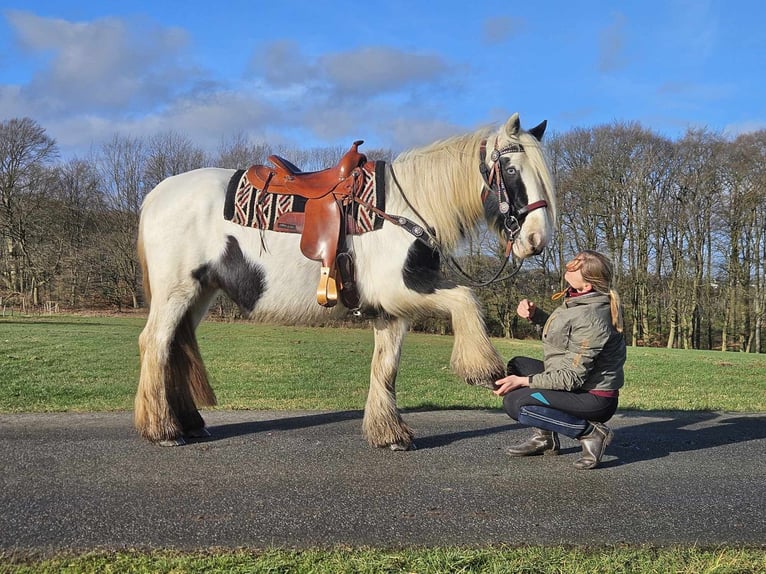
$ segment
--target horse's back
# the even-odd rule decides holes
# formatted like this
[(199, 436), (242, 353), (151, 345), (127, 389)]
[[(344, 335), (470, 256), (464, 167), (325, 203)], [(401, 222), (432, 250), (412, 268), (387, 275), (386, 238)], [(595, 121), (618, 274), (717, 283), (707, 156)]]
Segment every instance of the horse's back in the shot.
[(209, 167), (194, 170), (171, 176), (163, 180), (145, 197), (142, 207), (142, 215), (149, 210), (159, 209), (164, 210), (172, 209), (185, 203), (204, 201), (205, 200), (222, 202), (225, 197), (226, 186), (236, 170)]

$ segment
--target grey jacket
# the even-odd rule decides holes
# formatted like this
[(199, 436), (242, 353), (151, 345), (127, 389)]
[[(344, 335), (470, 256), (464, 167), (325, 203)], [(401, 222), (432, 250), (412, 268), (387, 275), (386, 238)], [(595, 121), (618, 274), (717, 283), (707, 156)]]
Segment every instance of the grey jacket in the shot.
[(623, 368), (626, 358), (626, 347), (624, 337), (612, 326), (609, 295), (597, 292), (592, 292), (565, 300), (550, 316), (538, 307), (531, 319), (535, 324), (544, 324), (542, 339), (543, 343), (545, 372), (532, 376), (530, 387), (563, 390), (616, 390), (623, 386), (624, 380)]

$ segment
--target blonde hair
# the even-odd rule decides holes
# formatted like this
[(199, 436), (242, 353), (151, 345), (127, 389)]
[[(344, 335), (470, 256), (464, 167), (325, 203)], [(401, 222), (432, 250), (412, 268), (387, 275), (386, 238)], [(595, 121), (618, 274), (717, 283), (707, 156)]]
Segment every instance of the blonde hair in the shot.
[(602, 254), (592, 250), (583, 250), (575, 257), (583, 262), (580, 268), (583, 279), (592, 285), (594, 290), (609, 295), (612, 321), (613, 325), (618, 332), (622, 333), (624, 328), (623, 313), (620, 297), (616, 290), (611, 287), (613, 276), (613, 266), (609, 259)]

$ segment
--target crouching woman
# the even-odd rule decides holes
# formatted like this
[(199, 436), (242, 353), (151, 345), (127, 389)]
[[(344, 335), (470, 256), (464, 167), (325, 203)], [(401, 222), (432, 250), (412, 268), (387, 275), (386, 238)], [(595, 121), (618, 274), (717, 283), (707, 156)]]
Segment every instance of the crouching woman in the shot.
[(543, 361), (526, 357), (515, 357), (508, 362), (508, 375), (496, 382), (495, 394), (503, 397), (503, 407), (509, 416), (520, 423), (534, 428), (529, 440), (505, 450), (511, 457), (559, 453), (559, 434), (578, 440), (582, 448), (582, 455), (573, 465), (578, 469), (591, 469), (598, 466), (614, 433), (605, 423), (614, 415), (618, 405), (619, 390), (624, 382), (623, 369), (626, 357), (622, 311), (619, 295), (611, 287), (613, 268), (608, 259), (598, 252), (587, 250), (580, 253), (566, 265), (565, 280), (568, 286), (553, 299), (564, 297), (562, 304), (549, 315), (526, 298), (520, 302), (517, 311), (520, 316), (543, 326)]

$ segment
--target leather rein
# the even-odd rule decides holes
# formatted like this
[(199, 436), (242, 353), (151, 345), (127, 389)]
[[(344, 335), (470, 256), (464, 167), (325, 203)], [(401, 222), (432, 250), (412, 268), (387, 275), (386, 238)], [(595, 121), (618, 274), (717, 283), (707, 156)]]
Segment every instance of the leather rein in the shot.
[(513, 271), (504, 277), (500, 277), (511, 257), (513, 242), (519, 234), (524, 221), (528, 214), (537, 209), (545, 208), (549, 205), (545, 199), (528, 204), (521, 208), (516, 208), (509, 196), (504, 176), (499, 160), (501, 156), (510, 153), (520, 153), (525, 151), (521, 144), (511, 144), (501, 149), (497, 149), (497, 142), (490, 158), (493, 162), (492, 169), (486, 165), (486, 138), (481, 142), (479, 167), (484, 183), (481, 195), (482, 203), (486, 215), (490, 198), (495, 195), (499, 212), (504, 216), (503, 229), (506, 239), (506, 250), (503, 264), (490, 279), (483, 281), (477, 280), (464, 271), (452, 256), (446, 257), (435, 235), (435, 230), (426, 224), (424, 219), (407, 198), (391, 166), (389, 167), (392, 178), (405, 202), (425, 225), (420, 225), (402, 216), (390, 215), (370, 204), (353, 196), (353, 200), (369, 209), (391, 223), (404, 229), (432, 249), (437, 251), (444, 260), (460, 275), (473, 286), (482, 287), (512, 278), (521, 268), (522, 262), (518, 263)]

